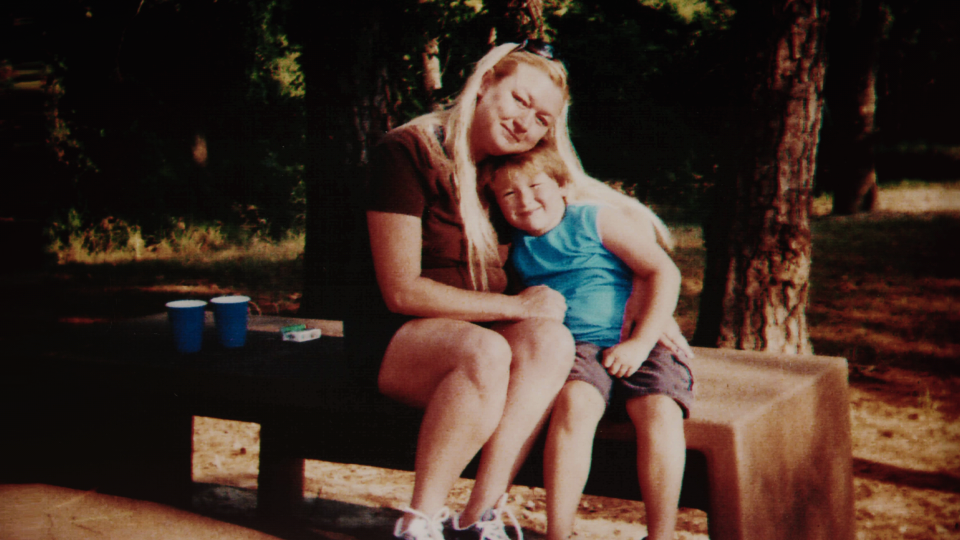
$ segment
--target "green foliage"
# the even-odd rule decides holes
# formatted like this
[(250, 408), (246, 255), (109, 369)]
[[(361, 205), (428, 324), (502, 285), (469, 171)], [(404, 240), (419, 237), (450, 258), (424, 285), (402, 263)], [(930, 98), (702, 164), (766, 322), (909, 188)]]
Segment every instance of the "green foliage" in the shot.
[[(317, 21), (297, 20), (306, 0), (222, 0), (215, 2), (148, 0), (134, 7), (98, 0), (80, 5), (54, 0), (63, 15), (56, 18), (37, 17), (38, 34), (49, 37), (45, 143), (57, 170), (41, 175), (50, 200), (42, 209), (82, 208), (88, 216), (110, 216), (154, 231), (167, 225), (168, 216), (184, 216), (196, 222), (221, 222), (229, 235), (244, 230), (234, 209), (254, 206), (266, 224), (260, 235), (277, 240), (288, 230), (302, 228), (305, 209), (306, 87), (302, 69), (304, 34), (319, 26)], [(576, 146), (590, 174), (622, 183), (670, 218), (697, 221), (707, 208), (710, 188), (729, 172), (738, 152), (738, 108), (751, 106), (743, 88), (744, 73), (754, 71), (743, 55), (759, 40), (757, 29), (749, 30), (759, 5), (743, 0), (543, 0), (545, 35), (557, 44), (571, 73), (571, 125)], [(902, 127), (916, 141), (927, 140), (923, 130), (935, 124), (939, 144), (955, 148), (957, 100), (949, 98), (960, 80), (949, 68), (958, 52), (957, 18), (939, 4), (902, 0), (885, 0), (889, 17), (881, 56), (883, 89), (877, 119), (883, 142), (878, 164), (881, 180), (908, 177), (932, 178), (956, 174), (955, 154), (896, 150)], [(395, 0), (389, 22), (374, 31), (382, 32), (390, 92), (384, 107), (402, 123), (453, 97), (487, 47), (492, 28), (501, 23), (482, 0)], [(422, 55), (428, 42), (438, 40), (443, 87), (432, 94), (424, 91)], [(941, 164), (927, 174), (911, 175), (920, 160)], [(10, 86), (11, 64), (0, 64), (0, 84)], [(201, 140), (208, 156), (201, 162), (194, 149)], [(330, 19), (353, 11), (330, 7)]]
[(63, 221), (54, 221), (48, 228), (46, 233), (49, 243), (48, 251), (55, 254), (60, 264), (72, 262), (88, 262), (98, 259), (109, 259), (121, 254), (139, 259), (143, 252), (144, 242), (140, 228), (115, 217), (107, 217), (92, 225), (86, 225), (80, 213), (75, 209), (69, 209)]
[(294, 215), (291, 226), (291, 231), (300, 234), (305, 233), (306, 223), (307, 200), (306, 189), (306, 183), (302, 178), (294, 187), (290, 196), (290, 206), (291, 210)]
[(669, 219), (697, 222), (706, 211), (711, 186), (717, 183), (724, 141), (731, 135), (719, 129), (721, 112), (711, 106), (707, 91), (688, 67), (695, 63), (717, 66), (701, 43), (712, 40), (727, 29), (734, 12), (726, 2), (651, 1), (640, 3), (601, 3), (601, 8), (586, 2), (570, 2), (547, 20), (557, 33), (560, 47), (571, 74), (571, 128), (575, 144), (588, 173), (622, 182)]
[(47, 251), (55, 255), (58, 264), (121, 264), (136, 261), (161, 261), (178, 260), (197, 263), (207, 263), (253, 256), (262, 260), (290, 260), (298, 258), (303, 251), (304, 237), (303, 231), (291, 230), (274, 239), (267, 235), (268, 222), (260, 216), (255, 206), (233, 208), (240, 218), (240, 225), (226, 226), (221, 223), (194, 223), (184, 218), (169, 218), (166, 225), (146, 237), (139, 226), (114, 217), (109, 217), (93, 223), (87, 223), (80, 212), (71, 208), (61, 220), (55, 220), (47, 229), (48, 246)]
[(960, 72), (955, 67), (960, 61), (960, 15), (956, 2), (928, 2), (913, 0), (884, 0), (883, 7), (886, 22), (879, 52), (879, 77), (877, 83), (878, 99), (876, 113), (876, 120), (879, 136), (886, 144), (893, 145), (902, 140), (927, 140), (935, 143), (955, 145), (960, 144), (960, 138), (956, 126), (960, 119), (960, 102), (955, 98), (960, 92)]
[(98, 169), (85, 150), (84, 145), (76, 136), (74, 123), (69, 120), (69, 114), (65, 113), (62, 102), (65, 92), (64, 81), (66, 66), (62, 61), (56, 63), (56, 67), (50, 70), (45, 88), (46, 100), (45, 114), (47, 126), (47, 137), (46, 142), (56, 160), (68, 171), (71, 178), (75, 183), (84, 173), (97, 173)]
[[(410, 24), (409, 29), (401, 34), (399, 42), (392, 49), (396, 55), (390, 63), (393, 67), (391, 77), (397, 90), (396, 105), (401, 123), (432, 110), (432, 103), (443, 103), (455, 96), (472, 70), (473, 64), (487, 51), (489, 34), (489, 18), (481, 2), (469, 0), (428, 0), (423, 2), (406, 0), (404, 4), (404, 17)], [(431, 39), (438, 41), (442, 88), (433, 92), (427, 92), (423, 86), (424, 68), (422, 55)]]
[(282, 24), (286, 1), (234, 0), (211, 3), (156, 1), (141, 2), (135, 14), (114, 4), (95, 0), (81, 11), (67, 8), (59, 19), (39, 18), (57, 56), (46, 60), (51, 70), (47, 86), (47, 143), (58, 166), (58, 174), (70, 182), (51, 185), (49, 190), (63, 200), (59, 208), (79, 207), (92, 216), (112, 216), (153, 229), (162, 226), (169, 215), (181, 215), (196, 219), (229, 222), (233, 204), (258, 206), (278, 236), (299, 218), (288, 200), (296, 185), (302, 181), (305, 121), (303, 99), (305, 88), (298, 61), (300, 49), (286, 37)]
[(4, 58), (0, 58), (0, 93), (11, 90), (14, 86), (13, 78), (14, 72), (13, 67), (8, 59)]
[(249, 2), (254, 23), (250, 39), (253, 43), (253, 61), (248, 69), (251, 81), (250, 90), (251, 96), (269, 104), (279, 99), (292, 99), (301, 105), (306, 93), (305, 81), (299, 61), (302, 51), (302, 45), (290, 41), (283, 24), (283, 14), (290, 9), (290, 0), (259, 0)]

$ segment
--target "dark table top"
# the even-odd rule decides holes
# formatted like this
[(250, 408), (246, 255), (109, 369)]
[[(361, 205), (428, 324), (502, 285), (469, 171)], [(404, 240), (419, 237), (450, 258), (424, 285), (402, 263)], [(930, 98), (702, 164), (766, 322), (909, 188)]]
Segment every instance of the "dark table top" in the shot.
[[(32, 328), (4, 338), (3, 345), (14, 354), (5, 362), (11, 379), (33, 377), (65, 380), (75, 377), (87, 384), (96, 383), (102, 387), (136, 387), (140, 393), (161, 396), (176, 395), (180, 401), (193, 400), (199, 403), (244, 404), (252, 408), (275, 407), (324, 408), (337, 411), (348, 392), (352, 402), (362, 401), (367, 393), (374, 402), (383, 399), (373, 388), (373, 376), (346, 361), (341, 328), (337, 322), (251, 315), (246, 345), (228, 350), (218, 343), (212, 316), (208, 313), (202, 348), (199, 353), (183, 354), (174, 351), (172, 336), (165, 314), (114, 322)], [(279, 331), (281, 327), (298, 323), (325, 330), (321, 338), (305, 342), (284, 342)]]

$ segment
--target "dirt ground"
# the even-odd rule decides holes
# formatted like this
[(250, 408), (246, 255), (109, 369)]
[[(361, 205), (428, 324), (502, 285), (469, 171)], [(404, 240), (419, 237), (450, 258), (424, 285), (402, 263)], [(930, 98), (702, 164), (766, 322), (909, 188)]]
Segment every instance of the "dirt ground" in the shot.
[[(960, 378), (928, 375), (893, 367), (851, 372), (851, 404), (857, 540), (902, 539), (960, 539)], [(197, 482), (252, 489), (257, 485), (258, 425), (198, 417), (195, 424), (194, 476)], [(398, 509), (410, 500), (413, 477), (411, 473), (307, 461), (306, 495), (365, 507)], [(646, 533), (642, 503), (598, 497), (584, 497), (578, 516), (577, 537), (587, 540), (606, 538), (641, 539)], [(960, 208), (960, 190), (899, 193), (896, 200), (880, 197), (881, 210), (894, 212), (955, 211)], [(511, 491), (511, 507), (527, 533), (543, 533), (545, 529), (544, 492), (539, 488), (514, 487)], [(707, 515), (699, 510), (681, 509), (677, 539), (707, 539)], [(249, 493), (241, 490), (216, 494), (217, 503), (239, 509), (252, 504)], [(450, 505), (455, 511), (465, 503), (471, 481), (463, 480), (452, 495)], [(339, 524), (349, 531), (350, 524)]]
[[(887, 366), (852, 369), (850, 379), (857, 539), (960, 539), (960, 376), (930, 374)], [(378, 528), (388, 532), (397, 510), (409, 501), (413, 478), (411, 473), (311, 461), (307, 463), (306, 496), (326, 504), (316, 512), (315, 530), (331, 540), (349, 540), (351, 531), (376, 522)], [(200, 486), (194, 508), (203, 513), (240, 520), (253, 514), (259, 450), (259, 425), (199, 417), (195, 421), (194, 454), (194, 480)], [(578, 516), (577, 537), (587, 540), (610, 538), (638, 540), (646, 534), (643, 505), (635, 502), (585, 496)], [(939, 192), (900, 193), (897, 201), (880, 199), (884, 211), (960, 211), (960, 189), (955, 187)], [(545, 530), (544, 490), (513, 487), (510, 504), (528, 535), (536, 537)], [(682, 509), (677, 532), (678, 539), (707, 538), (707, 516), (702, 511)], [(449, 503), (454, 512), (463, 506), (470, 488), (470, 481), (463, 480), (452, 495)], [(104, 302), (102, 288), (88, 298), (81, 294), (74, 302), (90, 305), (90, 297)], [(64, 302), (60, 292), (50, 291), (50, 302)], [(128, 300), (131, 305), (144, 306), (144, 298), (137, 296)], [(162, 294), (180, 295), (187, 291), (163, 289)], [(957, 306), (958, 298), (945, 298), (948, 305)], [(949, 354), (960, 358), (960, 351), (954, 346)]]
[[(881, 381), (867, 375), (851, 382), (851, 410), (853, 430), (857, 539), (960, 539), (960, 425), (957, 421), (957, 405), (942, 398), (925, 401), (888, 390), (891, 384), (906, 388), (925, 385), (956, 393), (956, 380), (947, 389), (941, 380), (924, 380), (911, 373), (886, 373)], [(252, 489), (256, 486), (259, 426), (252, 424), (198, 417), (195, 422), (194, 478), (198, 482)], [(410, 500), (413, 478), (412, 473), (311, 461), (307, 463), (306, 495), (371, 507), (399, 508)], [(585, 539), (615, 538), (638, 539), (646, 534), (643, 506), (636, 502), (586, 496), (582, 502), (577, 527), (577, 537)], [(545, 532), (544, 491), (540, 488), (514, 487), (511, 491), (511, 507), (526, 531)], [(707, 539), (707, 515), (699, 510), (681, 509), (677, 539)], [(464, 479), (455, 491), (449, 503), (454, 510), (465, 504), (471, 482)], [(226, 494), (220, 496), (219, 504), (241, 508), (254, 502)]]

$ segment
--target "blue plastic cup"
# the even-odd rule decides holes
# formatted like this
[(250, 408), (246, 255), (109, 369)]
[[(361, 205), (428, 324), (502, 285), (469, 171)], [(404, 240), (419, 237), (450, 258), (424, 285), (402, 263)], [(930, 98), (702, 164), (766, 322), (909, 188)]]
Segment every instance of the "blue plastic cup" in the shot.
[(208, 302), (200, 300), (179, 300), (166, 303), (169, 322), (173, 332), (174, 344), (177, 351), (181, 353), (195, 353), (201, 349), (204, 324), (204, 308)]
[(220, 343), (224, 348), (231, 348), (242, 347), (245, 343), (247, 331), (249, 297), (236, 295), (237, 296), (225, 296), (214, 298), (210, 301), (213, 307), (215, 322)]

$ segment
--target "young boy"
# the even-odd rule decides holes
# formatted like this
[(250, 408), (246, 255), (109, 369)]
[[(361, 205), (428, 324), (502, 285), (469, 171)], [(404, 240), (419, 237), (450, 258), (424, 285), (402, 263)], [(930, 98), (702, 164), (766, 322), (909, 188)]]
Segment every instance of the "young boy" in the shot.
[[(547, 285), (564, 294), (568, 307), (565, 322), (577, 341), (576, 363), (554, 406), (547, 437), (544, 468), (547, 493), (548, 540), (565, 540), (572, 535), (577, 508), (589, 473), (595, 430), (609, 403), (614, 385), (636, 429), (638, 477), (648, 516), (649, 540), (673, 539), (685, 456), (683, 424), (693, 400), (690, 369), (657, 341), (672, 317), (677, 303), (681, 279), (678, 269), (657, 241), (653, 229), (637, 231), (623, 209), (589, 202), (566, 204), (569, 173), (556, 151), (544, 144), (527, 153), (493, 158), (481, 168), (480, 185), (494, 196), (504, 219), (514, 228), (510, 259), (524, 286)], [(641, 322), (621, 341), (624, 308), (636, 282), (642, 294)]]

